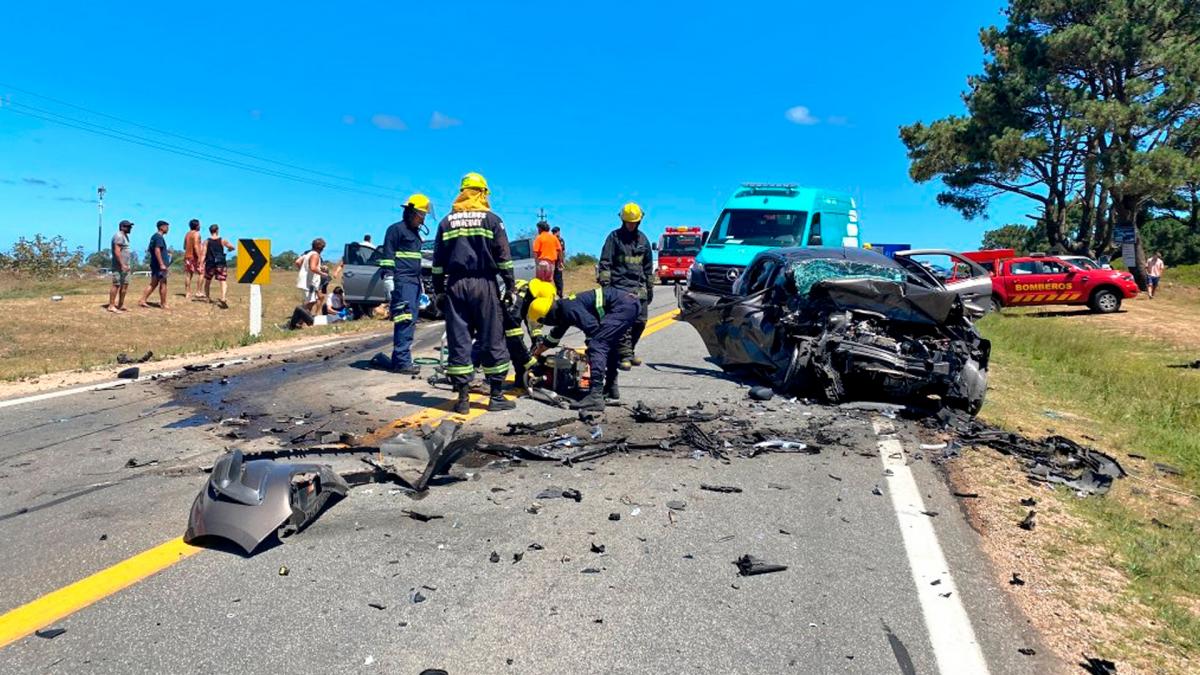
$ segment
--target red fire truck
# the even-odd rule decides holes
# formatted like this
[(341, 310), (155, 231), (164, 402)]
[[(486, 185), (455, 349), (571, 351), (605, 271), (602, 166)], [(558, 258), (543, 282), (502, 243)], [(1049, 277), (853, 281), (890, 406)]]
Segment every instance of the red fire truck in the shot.
[(656, 274), (660, 284), (677, 283), (686, 279), (688, 271), (708, 236), (698, 227), (670, 227), (664, 232), (655, 248), (658, 252), (658, 260), (656, 266)]

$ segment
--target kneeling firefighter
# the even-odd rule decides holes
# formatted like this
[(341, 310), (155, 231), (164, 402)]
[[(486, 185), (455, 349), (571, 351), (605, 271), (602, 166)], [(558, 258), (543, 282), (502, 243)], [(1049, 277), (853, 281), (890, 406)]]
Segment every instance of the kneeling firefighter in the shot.
[(415, 375), (421, 371), (413, 362), (411, 350), (419, 308), (421, 289), (422, 238), (421, 233), (426, 217), (431, 211), (431, 200), (423, 194), (414, 194), (407, 199), (401, 222), (393, 223), (386, 231), (379, 264), (385, 279), (391, 279), (389, 310), (393, 325), (393, 348), (390, 365), (393, 372)]
[(539, 356), (549, 348), (556, 346), (571, 326), (580, 329), (586, 337), (586, 353), (590, 370), (590, 387), (587, 395), (580, 403), (581, 410), (602, 411), (605, 405), (605, 398), (618, 399), (617, 377), (620, 341), (633, 325), (640, 311), (638, 296), (612, 287), (602, 287), (557, 299), (554, 284), (535, 279), (530, 282), (527, 316), (531, 325), (542, 324), (553, 327), (548, 336), (544, 336), (534, 350), (534, 357)]
[(457, 394), (454, 412), (465, 415), (469, 409), (469, 386), (474, 370), (471, 357), (473, 341), (479, 340), (482, 370), (490, 386), (489, 410), (506, 410), (514, 408), (515, 404), (503, 396), (503, 383), (510, 366), (505, 345), (500, 306), (501, 300), (497, 277), (504, 283), (506, 296), (514, 291), (514, 274), (508, 241), (502, 220), (490, 210), (487, 181), (479, 173), (468, 173), (462, 180), (450, 214), (440, 222), (435, 240), (432, 268), (434, 290), (442, 299), (447, 336), (448, 360), (446, 372)]

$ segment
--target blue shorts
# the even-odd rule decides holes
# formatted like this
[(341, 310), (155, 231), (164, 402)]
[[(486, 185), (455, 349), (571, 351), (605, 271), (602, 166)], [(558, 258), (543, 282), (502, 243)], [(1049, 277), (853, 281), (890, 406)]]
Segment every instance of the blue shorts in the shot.
[(164, 281), (167, 279), (168, 269), (158, 269), (151, 267), (151, 275), (152, 279), (156, 279)]
[(1156, 276), (1148, 275), (1147, 279), (1148, 285), (1156, 288), (1159, 284), (1160, 277)]

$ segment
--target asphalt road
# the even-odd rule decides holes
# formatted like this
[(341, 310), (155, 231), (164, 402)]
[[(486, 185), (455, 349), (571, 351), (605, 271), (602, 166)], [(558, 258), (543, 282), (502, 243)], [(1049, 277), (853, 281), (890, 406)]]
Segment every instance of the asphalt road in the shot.
[[(1031, 673), (1058, 669), (1007, 601), (937, 468), (916, 457), (920, 430), (871, 412), (776, 401), (752, 407), (745, 388), (705, 361), (704, 347), (691, 326), (671, 321), (647, 336), (640, 351), (648, 363), (621, 378), (623, 399), (658, 405), (707, 404), (821, 447), (820, 454), (770, 454), (724, 461), (663, 452), (611, 456), (575, 466), (474, 460), (454, 471), (466, 480), (435, 486), (419, 502), (382, 484), (356, 488), (301, 534), (249, 556), (222, 549), (200, 550), (151, 575), (104, 573), (86, 589), (70, 585), (180, 536), (208, 465), (228, 447), (288, 447), (288, 441), (310, 430), (384, 438), (390, 421), (416, 416), (450, 397), (424, 382), (362, 368), (387, 340), (371, 339), (119, 387), (0, 407), (0, 612), (39, 602), (82, 607), (46, 626), (66, 631), (51, 639), (28, 634), (0, 649), (0, 672), (408, 672), (438, 667), (452, 673), (674, 672)], [(558, 419), (564, 413), (524, 398), (514, 412), (473, 414), (468, 428), (494, 432), (510, 421)], [(784, 572), (741, 578), (732, 562), (744, 553), (789, 566)], [(42, 623), (19, 611), (0, 616), (0, 637), (15, 637)], [(420, 327), (417, 352), (432, 353), (441, 337), (440, 325)], [(583, 500), (535, 498), (549, 486), (578, 489)], [(404, 507), (445, 517), (425, 523), (403, 516)], [(700, 490), (701, 482), (739, 486), (741, 494)], [(659, 297), (651, 316), (671, 310), (672, 298)], [(221, 426), (219, 419), (244, 416), (245, 426)], [(358, 460), (340, 456), (334, 466), (350, 469)]]

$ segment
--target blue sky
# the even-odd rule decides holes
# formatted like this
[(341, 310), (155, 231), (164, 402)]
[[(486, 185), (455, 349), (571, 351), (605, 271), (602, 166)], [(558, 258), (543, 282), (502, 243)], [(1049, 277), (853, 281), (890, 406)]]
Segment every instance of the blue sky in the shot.
[[(72, 245), (96, 246), (95, 186), (106, 185), (105, 241), (122, 217), (139, 224), (135, 236), (149, 237), (153, 221), (167, 219), (179, 241), (190, 217), (221, 224), (226, 237), (271, 237), (275, 250), (302, 249), (317, 235), (339, 245), (370, 231), (380, 238), (408, 192), (425, 191), (445, 214), (462, 173), (479, 170), (492, 184), (494, 208), (514, 231), (530, 230), (540, 207), (564, 230), (570, 250), (596, 252), (626, 200), (643, 204), (648, 235), (682, 223), (710, 227), (727, 195), (741, 182), (793, 182), (849, 191), (858, 198), (867, 240), (974, 249), (984, 228), (1023, 220), (1028, 204), (999, 203), (988, 221), (969, 222), (936, 204), (937, 184), (913, 185), (897, 128), (959, 111), (967, 76), (980, 70), (979, 28), (1002, 22), (1001, 2), (866, 2), (857, 3), (522, 3), (516, 7), (501, 3), (125, 3), (119, 10), (94, 3), (17, 3), (7, 9), (0, 59), (0, 247), (36, 232), (65, 235)], [(236, 160), (373, 193), (346, 192), (248, 172), (115, 140), (13, 112), (54, 113)], [(232, 155), (101, 117), (97, 111), (240, 152), (358, 181), (352, 184)], [(86, 108), (89, 113), (29, 95), (14, 87)]]

